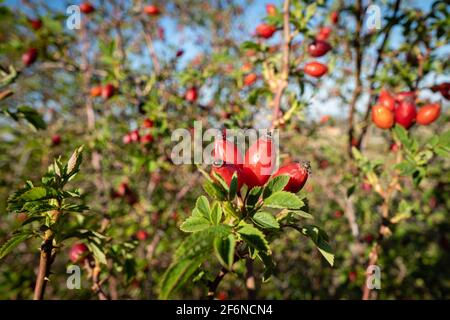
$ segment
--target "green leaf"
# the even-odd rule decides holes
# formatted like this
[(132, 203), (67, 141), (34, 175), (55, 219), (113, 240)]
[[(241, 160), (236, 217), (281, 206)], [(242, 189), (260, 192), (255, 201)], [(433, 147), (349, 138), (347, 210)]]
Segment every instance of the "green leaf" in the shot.
[(48, 127), (47, 126), (41, 115), (35, 110), (32, 108), (28, 106), (20, 106), (17, 111), (18, 114), (20, 114), (37, 129), (45, 129)]
[(233, 206), (233, 204), (229, 202), (224, 202), (222, 205), (223, 211), (226, 215), (234, 217), (239, 219), (239, 214), (235, 209)]
[(279, 229), (280, 226), (278, 222), (272, 214), (268, 212), (257, 212), (252, 218), (252, 219), (255, 223), (261, 227), (269, 229)]
[(235, 172), (232, 177), (232, 179), (230, 183), (229, 192), (229, 198), (233, 200), (237, 193), (238, 183), (238, 179), (237, 172)]
[(299, 209), (303, 207), (304, 206), (304, 202), (298, 198), (295, 194), (289, 192), (283, 191), (278, 191), (266, 199), (264, 201), (264, 205), (268, 207), (275, 208), (280, 208)]
[(300, 210), (291, 210), (288, 212), (292, 213), (297, 216), (307, 219), (314, 219), (314, 217), (310, 214), (304, 211)]
[(280, 191), (282, 191), (289, 181), (290, 177), (287, 175), (281, 175), (274, 178), (270, 179), (264, 189), (263, 195), (263, 199), (267, 198), (274, 193)]
[(216, 225), (217, 225), (220, 223), (222, 216), (222, 210), (218, 202), (215, 202), (211, 211), (211, 222)]
[(10, 252), (21, 243), (30, 238), (34, 235), (30, 233), (19, 233), (15, 235), (14, 235), (3, 244), (0, 248), (0, 259), (4, 258)]
[(207, 194), (211, 197), (222, 201), (226, 199), (226, 195), (222, 188), (219, 187), (215, 184), (209, 181), (205, 181), (203, 185), (203, 188)]
[(354, 185), (350, 186), (347, 190), (346, 195), (347, 193), (347, 198), (349, 198), (354, 192), (356, 188), (356, 185)]
[(263, 190), (263, 188), (258, 186), (253, 188), (249, 191), (249, 192), (247, 196), (246, 205), (248, 207), (254, 207), (259, 199)]
[(234, 254), (236, 242), (236, 239), (234, 235), (230, 234), (228, 237), (224, 238), (219, 237), (215, 238), (214, 243), (214, 251), (219, 261), (223, 266), (229, 270), (231, 270), (234, 262)]
[(161, 283), (159, 298), (164, 300), (167, 299), (191, 277), (200, 266), (205, 259), (205, 255), (201, 255), (195, 259), (184, 259), (174, 262), (169, 268), (163, 276)]
[(394, 136), (400, 141), (402, 145), (403, 145), (408, 149), (412, 148), (411, 147), (411, 142), (409, 138), (408, 137), (408, 133), (406, 129), (403, 126), (399, 125), (395, 125), (395, 126), (393, 129)]
[(270, 252), (270, 249), (267, 241), (264, 235), (260, 230), (249, 224), (243, 224), (242, 228), (238, 230), (238, 232), (242, 239), (243, 240), (252, 248), (257, 250), (261, 252)]
[(212, 219), (211, 218), (210, 206), (208, 200), (205, 196), (201, 196), (197, 199), (196, 203), (196, 207), (198, 210), (202, 215), (202, 216), (208, 220)]
[(183, 224), (180, 227), (181, 230), (185, 232), (197, 232), (203, 230), (207, 228), (211, 225), (209, 220), (207, 220), (203, 217), (193, 216), (185, 220)]
[(51, 188), (41, 187), (35, 187), (27, 191), (20, 196), (20, 199), (24, 201), (35, 201), (39, 200), (56, 198), (57, 196), (57, 191)]
[(332, 252), (331, 248), (327, 242), (328, 238), (327, 234), (322, 230), (318, 227), (313, 225), (307, 225), (302, 228), (301, 231), (304, 235), (309, 237), (315, 244), (318, 250), (332, 267), (334, 263), (334, 255)]
[(106, 265), (107, 263), (106, 256), (102, 249), (102, 246), (97, 243), (93, 241), (89, 241), (91, 242), (88, 242), (88, 246), (93, 255), (96, 260), (102, 264)]

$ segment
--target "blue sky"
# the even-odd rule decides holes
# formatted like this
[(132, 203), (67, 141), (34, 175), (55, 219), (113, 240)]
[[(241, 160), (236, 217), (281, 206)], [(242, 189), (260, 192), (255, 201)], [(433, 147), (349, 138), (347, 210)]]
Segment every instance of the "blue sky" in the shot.
[[(198, 34), (188, 29), (181, 33), (176, 29), (176, 25), (173, 20), (167, 17), (162, 17), (160, 23), (165, 30), (166, 37), (170, 43), (177, 47), (181, 46), (185, 53), (182, 58), (181, 63), (189, 60), (202, 50), (201, 44), (197, 44), (195, 40)], [(240, 39), (244, 34), (244, 40), (251, 39), (251, 35), (255, 27), (262, 19), (266, 15), (265, 6), (268, 3), (272, 3), (281, 8), (283, 0), (265, 1), (256, 1), (245, 7), (245, 18), (236, 23), (242, 23), (244, 28), (243, 32), (236, 30), (237, 35)], [(325, 114), (330, 114), (338, 117), (343, 115), (347, 111), (337, 105), (336, 101), (328, 100), (328, 103), (321, 103), (313, 99), (312, 104), (311, 111), (308, 116), (316, 119)], [(402, 3), (427, 11), (431, 8), (432, 1), (414, 0), (407, 0)], [(77, 4), (81, 1), (52, 1), (50, 5), (54, 8), (64, 13), (66, 8), (71, 4)], [(4, 2), (9, 6), (19, 7), (32, 17), (35, 14), (22, 5), (21, 0), (8, 0)], [(398, 42), (400, 35), (395, 29), (390, 41), (393, 43)], [(450, 46), (448, 45), (440, 51), (442, 54), (448, 56), (450, 50)], [(449, 76), (439, 75), (437, 79), (441, 81), (450, 81)], [(426, 95), (434, 99), (440, 99), (439, 95), (432, 95), (427, 91)], [(426, 83), (431, 85), (434, 80), (430, 78), (429, 82), (425, 79)], [(325, 89), (318, 96), (323, 96), (327, 94)], [(157, 51), (164, 48), (157, 44)], [(360, 106), (366, 105), (364, 101), (361, 101)], [(387, 13), (382, 11), (382, 16)], [(341, 17), (342, 22), (346, 17)], [(90, 1), (95, 5), (96, 1)], [(271, 41), (278, 41), (276, 38)], [(148, 4), (152, 3), (149, 0)], [(309, 95), (307, 90), (306, 95)]]

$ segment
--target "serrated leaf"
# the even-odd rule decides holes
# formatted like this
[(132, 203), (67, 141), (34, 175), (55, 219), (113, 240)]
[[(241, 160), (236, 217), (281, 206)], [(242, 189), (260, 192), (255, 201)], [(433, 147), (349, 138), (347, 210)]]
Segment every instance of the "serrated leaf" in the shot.
[(270, 249), (267, 241), (264, 234), (258, 229), (253, 226), (249, 224), (244, 224), (243, 227), (238, 230), (238, 232), (242, 239), (252, 248), (262, 252), (270, 252)]
[(334, 255), (332, 252), (331, 248), (327, 242), (328, 238), (327, 234), (322, 230), (318, 227), (313, 225), (307, 225), (302, 228), (301, 231), (304, 235), (310, 238), (315, 244), (318, 250), (332, 267), (334, 263)]
[(226, 199), (226, 195), (224, 191), (219, 187), (215, 184), (209, 181), (205, 181), (203, 185), (203, 188), (208, 195), (212, 198), (214, 198), (222, 201)]
[(204, 196), (200, 196), (197, 200), (196, 203), (196, 207), (205, 219), (210, 220), (211, 218), (210, 207), (208, 199)]
[(214, 251), (218, 260), (223, 266), (229, 270), (231, 270), (234, 262), (234, 254), (236, 242), (236, 238), (232, 234), (225, 238), (217, 237), (214, 241)]
[(93, 241), (91, 241), (87, 244), (95, 259), (100, 263), (106, 265), (107, 263), (106, 256), (104, 252), (102, 251), (102, 247), (97, 243)]
[(57, 196), (57, 191), (51, 188), (41, 187), (35, 187), (27, 191), (20, 196), (20, 199), (24, 201), (33, 201), (56, 198), (55, 197)]
[(183, 224), (180, 227), (181, 230), (185, 232), (197, 232), (203, 230), (207, 228), (211, 225), (210, 221), (205, 219), (204, 217), (192, 216), (185, 220)]
[(406, 129), (403, 126), (399, 125), (395, 125), (395, 126), (393, 129), (394, 136), (399, 140), (401, 144), (405, 146), (407, 149), (411, 149), (411, 143), (408, 137), (408, 133)]
[(220, 223), (222, 216), (222, 210), (218, 202), (215, 202), (211, 211), (211, 222), (216, 225), (217, 225)]
[(0, 248), (0, 259), (2, 259), (21, 243), (30, 238), (33, 236), (31, 233), (21, 233), (14, 235), (3, 244)]
[(280, 191), (282, 191), (289, 181), (290, 177), (287, 175), (280, 175), (270, 179), (264, 189), (263, 194), (263, 199), (267, 198), (274, 193)]
[(237, 172), (234, 172), (232, 179), (230, 183), (229, 192), (229, 198), (233, 200), (237, 193), (238, 183), (238, 179)]
[(299, 209), (303, 207), (304, 206), (304, 202), (298, 198), (295, 194), (289, 192), (283, 191), (278, 191), (266, 199), (264, 201), (264, 206), (270, 207), (273, 208), (280, 208)]
[(307, 219), (314, 219), (314, 217), (310, 214), (304, 211), (300, 210), (291, 210), (288, 212), (292, 213), (297, 216)]
[(250, 207), (254, 207), (258, 201), (262, 193), (263, 189), (263, 188), (258, 186), (253, 188), (248, 192), (246, 203), (246, 206), (252, 208)]
[(167, 299), (191, 277), (200, 266), (205, 259), (206, 258), (202, 255), (194, 259), (184, 259), (174, 262), (165, 273), (161, 281), (159, 299)]
[(278, 222), (272, 214), (268, 212), (262, 212), (260, 211), (255, 214), (252, 218), (253, 221), (258, 225), (263, 228), (272, 229), (279, 229), (280, 226)]

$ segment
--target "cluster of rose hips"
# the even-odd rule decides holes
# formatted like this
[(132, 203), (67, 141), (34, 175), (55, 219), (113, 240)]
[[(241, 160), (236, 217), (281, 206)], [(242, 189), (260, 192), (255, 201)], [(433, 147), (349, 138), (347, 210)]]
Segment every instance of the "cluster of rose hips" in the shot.
[(385, 89), (382, 89), (379, 96), (378, 103), (372, 107), (372, 120), (376, 126), (382, 129), (390, 129), (396, 123), (408, 129), (416, 122), (421, 125), (428, 125), (434, 122), (439, 116), (441, 111), (441, 107), (439, 103), (434, 103), (426, 104), (417, 111), (416, 103), (416, 92), (414, 91), (402, 92), (394, 94)]
[(90, 90), (90, 95), (93, 97), (97, 97), (101, 96), (104, 100), (108, 100), (110, 98), (115, 94), (116, 90), (115, 86), (113, 84), (109, 83), (103, 86), (99, 85), (93, 86)]
[(263, 137), (257, 140), (253, 145), (249, 147), (243, 158), (238, 147), (224, 136), (220, 139), (216, 139), (214, 147), (214, 161), (220, 165), (213, 165), (211, 173), (214, 180), (214, 173), (218, 175), (230, 186), (234, 174), (237, 173), (238, 185), (238, 192), (244, 184), (251, 188), (265, 185), (269, 178), (284, 175), (288, 175), (290, 179), (284, 190), (295, 193), (301, 190), (307, 181), (309, 167), (306, 163), (292, 162), (282, 166), (274, 173), (276, 156), (272, 139), (270, 136)]
[[(333, 48), (331, 46), (327, 41), (332, 31), (331, 27), (322, 27), (317, 35), (315, 40), (308, 46), (308, 52), (311, 57), (320, 57), (324, 55)], [(317, 78), (321, 77), (328, 72), (328, 66), (317, 61), (313, 61), (305, 64), (303, 71), (308, 75)], [(272, 37), (277, 30), (277, 28), (273, 25), (265, 23), (261, 23), (256, 27), (255, 34), (261, 38), (268, 39)], [(256, 75), (252, 74), (248, 74), (244, 80), (244, 84), (248, 86), (252, 84), (256, 81)], [(266, 11), (269, 16), (277, 15), (277, 8), (272, 4), (268, 4), (266, 7)], [(338, 12), (333, 12), (330, 17), (333, 24), (338, 22)]]
[[(139, 132), (139, 128), (128, 133), (124, 136), (122, 140), (124, 144), (137, 143), (139, 142), (145, 145), (149, 144), (154, 141), (154, 137), (151, 133), (147, 133), (141, 136)], [(142, 130), (147, 130), (153, 128), (154, 124), (152, 120), (147, 118), (143, 121), (142, 126)]]

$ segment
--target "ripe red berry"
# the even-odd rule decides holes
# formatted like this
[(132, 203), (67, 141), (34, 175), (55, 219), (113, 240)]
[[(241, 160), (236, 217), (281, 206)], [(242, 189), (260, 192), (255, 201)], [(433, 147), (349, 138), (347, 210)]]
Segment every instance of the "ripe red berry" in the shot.
[(102, 98), (106, 100), (113, 96), (115, 92), (115, 88), (114, 85), (110, 84), (106, 84), (106, 85), (102, 87), (102, 93), (101, 91)]
[(329, 115), (323, 115), (320, 120), (321, 125), (322, 124), (326, 124), (331, 118), (331, 116)]
[(407, 100), (412, 101), (414, 101), (416, 98), (416, 92), (414, 91), (407, 91), (403, 92), (397, 93), (395, 99), (396, 97), (397, 102), (402, 102)]
[(390, 147), (391, 152), (395, 153), (398, 152), (399, 148), (399, 145), (395, 143), (392, 143)]
[(316, 40), (320, 40), (324, 41), (328, 39), (332, 31), (330, 27), (322, 27), (319, 31), (319, 32), (316, 36)]
[(271, 4), (266, 4), (266, 11), (269, 16), (273, 16), (277, 14), (277, 10), (275, 5)]
[(95, 86), (90, 89), (90, 93), (92, 97), (97, 97), (101, 95), (102, 93), (102, 87), (100, 85), (96, 85), (98, 86)]
[(222, 291), (220, 291), (217, 296), (217, 299), (223, 301), (228, 299), (228, 294), (226, 292)]
[(311, 56), (316, 57), (320, 57), (324, 55), (329, 51), (330, 51), (332, 47), (331, 46), (328, 42), (321, 40), (315, 40), (315, 41), (311, 43), (308, 47), (308, 52)]
[(231, 184), (232, 178), (235, 173), (237, 173), (238, 182), (238, 186), (237, 190), (238, 192), (241, 188), (243, 183), (242, 172), (240, 166), (232, 164), (223, 164), (219, 166), (212, 166), (211, 171), (211, 175), (214, 180), (215, 178), (213, 174), (214, 173), (215, 173), (221, 177), (225, 182), (229, 187)]
[(366, 192), (370, 192), (372, 189), (372, 188), (371, 184), (367, 182), (363, 182), (361, 185), (362, 190)]
[(264, 23), (261, 24), (256, 27), (256, 28), (255, 32), (257, 36), (266, 39), (271, 38), (276, 31), (276, 27), (272, 25)]
[(59, 145), (60, 144), (62, 140), (60, 135), (53, 135), (51, 139), (52, 141), (52, 145), (55, 146)]
[(251, 74), (247, 74), (244, 78), (244, 82), (243, 80), (245, 86), (249, 86), (253, 85), (256, 81), (257, 79), (257, 75), (254, 73), (249, 73)]
[(143, 123), (143, 127), (146, 128), (152, 128), (154, 124), (154, 122), (150, 119), (148, 118), (144, 120)]
[(349, 272), (348, 278), (350, 282), (355, 282), (357, 279), (357, 273), (354, 271), (350, 271), (352, 272)]
[(373, 235), (369, 234), (367, 235), (366, 235), (364, 239), (366, 243), (367, 242), (368, 243), (372, 243), (374, 239)]
[(40, 19), (28, 19), (28, 21), (30, 24), (33, 30), (37, 31), (38, 30), (42, 27), (42, 20)]
[(322, 169), (327, 169), (329, 167), (329, 163), (328, 160), (324, 159), (320, 160), (319, 164), (319, 168)]
[(161, 12), (159, 8), (157, 6), (153, 5), (148, 5), (144, 7), (144, 12), (149, 15), (152, 16), (156, 16), (160, 14)]
[(147, 240), (149, 236), (148, 232), (147, 232), (144, 230), (138, 230), (136, 233), (136, 238), (141, 241), (143, 241)]
[(437, 85), (432, 86), (431, 89), (434, 93), (435, 92), (439, 91), (444, 98), (448, 100), (450, 100), (450, 84), (449, 82), (445, 82)]
[(314, 61), (306, 64), (304, 68), (304, 72), (310, 76), (319, 78), (328, 72), (328, 67), (325, 65), (321, 63)]
[(408, 129), (412, 126), (416, 119), (416, 113), (417, 115), (416, 107), (415, 103), (411, 100), (406, 99), (406, 100), (400, 102), (396, 108), (395, 111), (395, 122), (401, 125), (405, 128)]
[(25, 66), (29, 66), (35, 62), (37, 58), (38, 54), (38, 50), (35, 48), (29, 48), (22, 56), (22, 62), (23, 62)]
[(333, 24), (337, 24), (339, 20), (339, 13), (337, 11), (333, 11), (330, 16), (330, 19)]
[(378, 101), (380, 105), (382, 105), (386, 107), (390, 110), (393, 111), (395, 110), (396, 100), (395, 96), (393, 96), (390, 92), (385, 89), (382, 89), (380, 93)]
[(223, 137), (224, 138), (215, 139), (214, 144), (214, 148), (213, 157), (216, 162), (221, 161), (224, 163), (230, 164), (243, 165), (243, 158), (240, 151), (236, 145), (232, 142)]
[(337, 210), (334, 212), (334, 216), (337, 218), (341, 218), (343, 216), (343, 212), (341, 210)]
[(129, 133), (131, 141), (132, 142), (138, 142), (140, 139), (140, 135), (138, 130), (133, 130), (133, 131)]
[(140, 139), (141, 143), (145, 144), (149, 144), (149, 143), (153, 142), (154, 138), (153, 137), (151, 134), (147, 134), (143, 136)]
[(185, 94), (185, 100), (192, 103), (196, 101), (198, 97), (198, 92), (196, 87), (192, 87), (188, 89)]
[(372, 107), (372, 120), (376, 126), (382, 129), (387, 129), (391, 128), (394, 124), (394, 114), (391, 110), (386, 107), (382, 105), (376, 105)]
[(94, 6), (91, 3), (87, 2), (83, 2), (85, 3), (81, 3), (79, 7), (81, 12), (87, 14), (94, 12), (95, 10)]
[(244, 158), (243, 173), (244, 179), (244, 183), (251, 188), (264, 185), (268, 180), (273, 171), (275, 164), (276, 156), (273, 143), (271, 137), (264, 137), (257, 140), (247, 151)]
[(302, 189), (306, 182), (308, 177), (308, 165), (296, 162), (280, 167), (273, 175), (273, 177), (284, 175), (288, 175), (290, 178), (288, 183), (283, 190), (295, 193), (299, 192)]
[(180, 57), (184, 54), (184, 50), (180, 49), (181, 50), (177, 50), (176, 55), (176, 57)]
[(441, 111), (441, 107), (439, 103), (434, 103), (426, 105), (419, 109), (416, 120), (418, 124), (424, 125), (428, 125), (434, 122), (439, 116)]
[(132, 142), (131, 137), (131, 135), (129, 134), (127, 134), (123, 136), (122, 140), (124, 144), (128, 144)]
[(69, 259), (74, 263), (82, 263), (86, 258), (86, 256), (88, 252), (89, 251), (87, 246), (85, 244), (81, 243), (76, 243), (78, 244), (74, 244), (70, 250), (69, 255)]

